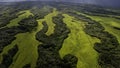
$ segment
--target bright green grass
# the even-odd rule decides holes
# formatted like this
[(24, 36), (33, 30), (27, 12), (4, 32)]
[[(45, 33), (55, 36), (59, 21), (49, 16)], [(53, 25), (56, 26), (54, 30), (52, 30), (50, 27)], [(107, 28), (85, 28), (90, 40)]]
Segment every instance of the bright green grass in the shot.
[(112, 27), (116, 27), (120, 28), (120, 20), (113, 18), (106, 17), (92, 16), (88, 16), (94, 20), (99, 21), (103, 26), (104, 28), (105, 26), (105, 31), (107, 31), (117, 37), (117, 38), (120, 44), (120, 30), (115, 29)]
[(39, 21), (38, 19), (38, 24), (39, 24), (36, 29), (37, 30), (35, 30), (31, 32), (23, 33), (19, 33), (21, 34), (16, 35), (16, 40), (11, 43), (10, 45), (6, 46), (0, 56), (1, 60), (0, 61), (2, 61), (2, 56), (1, 55), (5, 53), (7, 53), (7, 51), (13, 47), (13, 46), (17, 44), (19, 49), (19, 50), (15, 56), (14, 57), (13, 63), (11, 64), (10, 68), (22, 68), (25, 64), (29, 64), (30, 63), (31, 64), (31, 68), (35, 68), (36, 63), (38, 56), (37, 50), (39, 50), (37, 48), (40, 43), (40, 42), (37, 41), (35, 37), (36, 33), (41, 30), (43, 26), (42, 23), (42, 22), (45, 20), (41, 19)]
[(75, 55), (78, 59), (77, 68), (99, 68), (98, 61), (97, 62), (98, 57), (98, 53), (93, 49), (94, 43), (99, 42), (100, 42), (100, 40), (94, 37), (92, 37), (86, 34), (83, 30), (85, 28), (84, 23), (85, 23), (87, 22), (79, 21), (72, 21), (74, 18), (66, 14), (64, 14), (62, 15), (66, 18), (63, 19), (65, 23), (70, 30), (71, 32), (68, 37), (69, 38), (65, 39), (62, 47), (60, 51), (59, 52), (61, 57), (63, 57), (68, 54), (70, 54)]
[(33, 15), (29, 10), (25, 10), (20, 12), (17, 14), (24, 12), (26, 12), (18, 16), (18, 18), (16, 18), (10, 21), (10, 23), (6, 26), (9, 27), (14, 26), (18, 26), (18, 21), (19, 23), (22, 19), (27, 18), (31, 15), (33, 16)]
[[(52, 21), (52, 17), (57, 15), (58, 12), (57, 12), (55, 8), (54, 11), (46, 16), (44, 17), (46, 18), (38, 20), (39, 24), (38, 22), (39, 25), (38, 26), (34, 31), (25, 33), (21, 33), (17, 35), (16, 36), (16, 40), (15, 40), (9, 45), (5, 47), (3, 51), (0, 55), (0, 59), (1, 57), (0, 61), (2, 61), (2, 54), (3, 54), (7, 53), (9, 49), (13, 48), (13, 46), (17, 44), (19, 49), (19, 50), (15, 56), (14, 57), (13, 63), (11, 64), (10, 68), (22, 68), (25, 64), (29, 64), (29, 63), (31, 64), (31, 68), (35, 68), (36, 63), (38, 56), (37, 50), (38, 50), (37, 48), (40, 43), (40, 42), (37, 41), (35, 37), (36, 33), (41, 30), (43, 26), (42, 23), (43, 21), (47, 21), (46, 22), (48, 26), (49, 27), (47, 33), (45, 34), (49, 35), (53, 33), (54, 31), (54, 27), (55, 25)], [(15, 19), (11, 21), (15, 21), (17, 22), (12, 22), (8, 25), (9, 27), (14, 25), (15, 26), (19, 25), (17, 23), (21, 20), (27, 17), (30, 15), (33, 15), (28, 12), (30, 11), (25, 11), (26, 13), (25, 13), (21, 15), (16, 19)], [(22, 13), (23, 11), (19, 12)], [(25, 14), (29, 14), (27, 15)], [(23, 16), (24, 18), (22, 18)]]
[(48, 36), (54, 33), (54, 29), (55, 25), (52, 20), (52, 17), (56, 16), (58, 13), (55, 8), (52, 13), (51, 13), (46, 16), (45, 15), (45, 20), (48, 26), (48, 32), (47, 30), (46, 35), (48, 35)]
[(101, 22), (105, 22), (106, 25), (107, 23), (107, 25), (112, 27), (112, 26), (120, 28), (120, 20), (114, 18), (104, 17), (95, 16), (91, 16), (91, 18), (96, 20), (97, 21)]
[[(21, 33), (17, 35), (16, 36), (16, 40), (15, 40), (9, 45), (5, 47), (3, 51), (0, 55), (0, 62), (1, 62), (3, 58), (2, 59), (2, 55), (7, 53), (8, 51), (9, 50), (15, 46), (17, 43), (19, 50), (15, 56), (14, 57), (13, 62), (10, 66), (10, 68), (22, 68), (25, 64), (29, 64), (29, 63), (31, 64), (31, 68), (35, 68), (36, 63), (38, 56), (37, 50), (38, 50), (37, 48), (40, 43), (40, 42), (37, 41), (35, 37), (36, 33), (41, 30), (43, 26), (42, 23), (43, 21), (47, 21), (46, 22), (48, 26), (49, 27), (47, 33), (45, 34), (49, 35), (53, 33), (54, 31), (54, 27), (55, 25), (52, 21), (52, 17), (57, 15), (58, 12), (56, 10), (55, 8), (54, 11), (46, 16), (44, 17), (46, 18), (38, 20), (38, 24), (39, 24), (34, 31), (25, 33)], [(29, 16), (30, 15), (34, 15), (28, 12), (30, 11), (25, 11), (27, 13), (25, 13), (21, 15), (17, 18), (13, 20), (12, 21), (11, 23), (6, 26), (10, 27), (12, 26), (16, 26), (18, 25), (17, 23), (21, 20)], [(20, 13), (25, 12), (23, 11), (21, 11)]]
[(99, 22), (101, 25), (102, 23), (102, 25), (105, 29), (105, 31), (107, 31), (115, 36), (116, 36), (117, 40), (118, 38), (119, 44), (120, 42), (120, 30), (115, 29), (112, 27), (116, 27), (120, 28), (120, 20), (113, 18), (108, 17), (94, 16), (87, 15), (79, 12), (74, 11), (78, 14), (81, 14), (90, 18), (94, 20)]

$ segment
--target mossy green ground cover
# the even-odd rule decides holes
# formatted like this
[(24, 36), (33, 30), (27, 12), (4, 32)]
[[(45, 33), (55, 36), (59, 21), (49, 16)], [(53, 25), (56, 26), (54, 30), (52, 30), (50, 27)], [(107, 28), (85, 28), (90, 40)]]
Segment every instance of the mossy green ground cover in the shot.
[[(10, 22), (7, 26), (7, 27), (16, 26), (18, 25), (18, 22), (25, 18), (28, 18), (31, 14), (33, 17), (33, 15), (29, 10), (25, 10), (18, 13), (18, 14), (22, 13), (24, 14), (19, 15), (18, 18), (11, 20)], [(24, 12), (25, 13), (23, 13), (23, 12)]]
[(7, 51), (13, 47), (15, 45), (17, 45), (19, 49), (17, 53), (14, 57), (13, 63), (11, 64), (10, 68), (22, 68), (22, 66), (26, 65), (24, 64), (29, 64), (30, 63), (31, 64), (31, 68), (35, 68), (36, 63), (38, 56), (37, 52), (37, 48), (40, 43), (40, 42), (37, 41), (35, 37), (36, 33), (41, 30), (43, 26), (42, 23), (43, 19), (39, 20), (38, 21), (38, 27), (36, 27), (36, 29), (34, 31), (25, 33), (21, 33), (17, 35), (16, 36), (16, 40), (12, 42), (9, 46), (5, 47), (5, 48), (1, 55), (5, 53), (7, 53)]
[[(41, 30), (43, 26), (42, 23), (44, 21), (46, 21), (49, 26), (48, 32), (45, 34), (49, 34), (48, 35), (53, 33), (54, 31), (54, 26), (55, 26), (53, 22), (52, 21), (52, 17), (56, 15), (57, 15), (57, 11), (54, 9), (53, 13), (51, 13), (44, 17), (46, 18), (38, 20), (36, 21), (38, 21), (38, 25), (32, 32), (22, 33), (16, 35), (16, 40), (15, 40), (9, 45), (5, 47), (3, 51), (0, 55), (0, 61), (2, 61), (2, 54), (3, 54), (7, 53), (9, 49), (13, 48), (13, 46), (17, 45), (19, 49), (17, 53), (14, 57), (13, 62), (10, 66), (10, 68), (21, 68), (25, 65), (27, 64), (31, 64), (31, 68), (35, 68), (36, 62), (38, 57), (38, 53), (37, 52), (38, 48), (37, 48), (40, 43), (41, 45), (41, 42), (38, 42), (35, 37), (36, 33)], [(14, 22), (10, 22), (12, 23), (7, 25), (10, 27), (10, 26), (14, 26), (15, 23), (15, 26), (17, 26), (19, 21), (23, 19), (22, 17), (26, 18), (24, 16), (28, 17), (30, 15), (34, 15), (32, 14), (27, 11), (25, 11), (27, 12), (23, 14), (18, 17), (17, 19), (11, 21), (16, 21)], [(26, 15), (27, 14), (29, 15)]]
[(93, 45), (94, 47), (94, 43), (99, 42), (100, 42), (100, 40), (96, 38), (90, 36), (85, 33), (83, 29), (85, 28), (84, 25), (86, 22), (80, 21), (75, 20), (74, 18), (66, 14), (63, 14), (64, 18), (65, 17), (63, 21), (64, 21), (69, 29), (70, 29), (71, 33), (69, 35), (67, 39), (65, 39), (62, 47), (60, 51), (59, 52), (61, 57), (63, 57), (67, 54), (71, 54), (76, 56), (78, 59), (77, 68), (99, 68), (98, 61), (97, 62), (98, 57), (98, 53), (94, 50)]
[(105, 31), (106, 31), (114, 35), (114, 37), (115, 35), (118, 40), (120, 44), (120, 30), (118, 30), (112, 27), (115, 27), (120, 28), (120, 20), (118, 19), (108, 17), (94, 16), (87, 15), (80, 12), (78, 12), (74, 11), (78, 14), (81, 14), (86, 16), (94, 20), (99, 22), (105, 29)]
[(48, 36), (54, 33), (54, 27), (55, 25), (52, 20), (52, 17), (56, 16), (58, 13), (54, 7), (54, 9), (52, 13), (51, 13), (46, 16), (45, 15), (45, 20), (48, 26), (48, 32), (47, 30), (46, 35), (48, 35)]
[[(15, 45), (17, 45), (19, 49), (19, 50), (15, 56), (14, 57), (13, 62), (10, 67), (11, 68), (22, 68), (22, 66), (26, 65), (24, 64), (29, 64), (30, 63), (32, 68), (35, 68), (36, 63), (38, 56), (37, 52), (37, 48), (40, 43), (40, 42), (37, 41), (35, 37), (36, 33), (41, 30), (43, 26), (42, 23), (43, 19), (39, 19), (41, 20), (38, 20), (38, 26), (35, 28), (36, 29), (31, 32), (23, 33), (19, 33), (21, 34), (16, 35), (16, 40), (15, 40), (9, 45), (5, 47), (3, 51), (0, 55), (0, 59), (1, 57), (0, 61), (2, 61), (2, 54), (8, 53), (6, 52), (13, 47)], [(28, 16), (30, 15), (29, 14), (32, 14), (30, 13), (26, 13), (24, 14), (26, 15), (22, 14), (19, 18), (16, 19), (19, 19), (20, 18), (21, 21), (23, 18), (21, 19), (21, 17)], [(9, 26), (13, 26), (13, 25), (18, 23), (18, 21), (16, 21), (16, 22), (9, 25)], [(27, 14), (28, 14), (27, 16), (26, 14)]]
[(97, 21), (101, 23), (105, 29), (107, 31), (115, 36), (116, 36), (116, 37), (118, 40), (120, 44), (120, 30), (118, 30), (112, 27), (115, 27), (120, 28), (120, 20), (114, 18), (104, 17), (94, 16), (90, 16), (92, 19)]

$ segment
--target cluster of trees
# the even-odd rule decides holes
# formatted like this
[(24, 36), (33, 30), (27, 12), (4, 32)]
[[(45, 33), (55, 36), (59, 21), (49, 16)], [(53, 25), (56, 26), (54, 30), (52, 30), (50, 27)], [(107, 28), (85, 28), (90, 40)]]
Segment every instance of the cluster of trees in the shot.
[[(85, 7), (84, 5), (83, 9), (84, 7), (83, 11), (85, 11), (89, 13), (96, 14), (111, 15), (118, 15), (116, 16), (120, 15), (120, 13), (116, 12), (114, 12), (111, 10), (112, 11), (108, 10), (106, 9), (108, 8), (96, 7), (98, 6), (94, 7), (90, 6)], [(91, 9), (91, 7), (92, 7), (92, 8)]]
[[(0, 52), (1, 54), (4, 48), (5, 47), (10, 44), (12, 44), (10, 43), (16, 39), (15, 35), (19, 33), (23, 33), (27, 31), (23, 30), (21, 30), (21, 26), (14, 26), (10, 28), (7, 27), (0, 29)], [(8, 68), (12, 62), (13, 60), (14, 55), (17, 53), (18, 49), (17, 45), (15, 45), (15, 47), (9, 50), (7, 54), (4, 54), (2, 55), (3, 59), (1, 64), (0, 62), (0, 67), (3, 68)]]
[(16, 44), (12, 49), (9, 50), (7, 54), (3, 54), (2, 57), (3, 55), (3, 59), (1, 63), (0, 64), (0, 68), (9, 68), (9, 67), (13, 61), (13, 57), (14, 57), (18, 50), (18, 48)]
[[(13, 26), (8, 28), (8, 27), (1, 28), (0, 31), (0, 53), (3, 51), (4, 47), (5, 47), (10, 44), (12, 44), (10, 43), (16, 39), (15, 35), (19, 33), (23, 33), (32, 31), (38, 24), (34, 17), (31, 16), (27, 18), (22, 20), (22, 21), (19, 22), (19, 26)], [(17, 45), (15, 45), (15, 47), (9, 50), (8, 53), (9, 54), (5, 54), (1, 55), (3, 56), (2, 64), (1, 62), (0, 67), (4, 68), (8, 68), (12, 62), (13, 60), (14, 55), (16, 54), (18, 50)], [(29, 67), (27, 66), (25, 66), (25, 68)]]
[[(63, 3), (59, 4), (56, 6), (54, 5), (58, 4), (56, 3), (57, 4), (52, 4), (52, 6), (55, 6), (59, 11), (64, 12), (62, 13), (67, 12), (76, 11), (81, 12), (88, 15), (100, 16), (105, 17), (110, 17), (118, 19), (120, 19), (120, 18), (116, 16), (120, 16), (120, 14), (119, 10), (117, 10), (109, 8), (104, 8), (99, 6), (93, 5), (87, 4), (89, 5), (85, 4), (78, 4), (68, 3), (70, 4), (66, 3)], [(71, 7), (72, 7), (72, 8), (71, 9)]]
[(10, 28), (8, 28), (8, 27), (0, 29), (0, 54), (2, 52), (4, 47), (11, 43), (12, 41), (16, 39), (14, 36), (19, 33), (26, 32), (22, 30), (18, 27), (14, 26)]
[[(29, 2), (28, 3), (27, 2), (20, 2), (20, 3), (18, 2), (18, 3), (10, 3), (10, 4), (8, 3), (8, 5), (6, 3), (3, 3), (3, 5), (0, 5), (0, 28), (6, 26), (8, 23), (10, 23), (11, 20), (17, 18), (19, 14), (17, 14), (19, 12), (23, 10), (28, 10), (28, 9), (31, 9), (35, 4), (32, 3), (32, 2), (29, 3)], [(32, 10), (33, 11), (33, 13), (36, 13), (39, 14), (39, 13), (36, 12), (39, 12), (40, 9), (36, 9), (34, 10), (34, 9)], [(42, 12), (41, 15), (39, 15), (39, 16), (42, 16), (42, 14), (45, 14), (47, 11), (46, 12), (45, 11), (41, 11)], [(39, 4), (39, 7), (43, 5)], [(4, 4), (5, 4), (5, 5)], [(38, 15), (37, 15), (38, 16)]]
[(36, 20), (33, 16), (29, 16), (29, 17), (22, 20), (18, 23), (20, 26), (22, 30), (31, 31), (33, 31), (31, 30), (38, 26), (38, 22)]
[(73, 16), (77, 16), (75, 17), (81, 20), (83, 20), (89, 23), (85, 25), (86, 27), (84, 30), (88, 35), (99, 38), (101, 41), (100, 43), (95, 43), (94, 49), (98, 52), (100, 53), (99, 60), (98, 58), (99, 65), (103, 68), (120, 68), (120, 64), (119, 66), (120, 62), (120, 55), (119, 57), (120, 53), (120, 45), (116, 37), (106, 31), (105, 30), (104, 28), (100, 23), (93, 20), (89, 18), (82, 15), (73, 14), (75, 15)]
[(8, 28), (9, 27), (1, 28), (0, 31), (0, 54), (2, 52), (3, 48), (9, 44), (14, 40), (15, 40), (15, 37), (14, 36), (19, 33), (28, 32), (32, 31), (32, 29), (34, 29), (38, 24), (36, 20), (35, 21), (34, 17), (31, 16), (27, 18), (22, 20), (22, 21), (19, 22), (19, 26), (15, 26)]
[(27, 65), (23, 66), (23, 68), (30, 68), (32, 66), (29, 64), (25, 64)]
[(120, 17), (113, 16), (113, 18), (118, 19), (120, 20)]
[[(49, 12), (48, 10), (38, 9), (39, 10), (38, 13), (36, 12), (37, 13), (36, 16), (37, 17), (29, 16), (28, 18), (24, 19), (18, 23), (19, 25), (20, 26), (15, 26), (8, 28), (9, 27), (5, 27), (12, 19), (17, 18), (18, 15), (17, 14), (19, 11), (30, 8), (27, 6), (24, 8), (21, 7), (20, 4), (17, 6), (18, 7), (10, 5), (10, 7), (6, 6), (3, 7), (5, 8), (1, 7), (0, 8), (1, 9), (2, 9), (0, 12), (0, 49), (0, 53), (3, 51), (4, 47), (5, 47), (10, 44), (12, 44), (10, 43), (16, 39), (15, 35), (19, 33), (29, 32), (33, 30), (34, 28), (38, 26), (38, 22), (35, 20), (38, 18), (43, 18), (43, 16), (48, 15), (46, 14), (50, 13), (53, 8), (49, 8)], [(1, 65), (0, 63), (0, 67), (4, 68), (8, 68), (12, 62), (13, 58), (13, 57), (17, 51), (18, 50), (16, 47), (12, 49), (7, 53), (9, 54), (3, 54), (3, 59)], [(24, 68), (30, 68), (30, 64), (28, 64), (23, 67)], [(1, 28), (3, 26), (4, 28), (2, 28)], [(40, 12), (40, 16), (39, 14)], [(13, 51), (14, 49), (14, 53)], [(35, 14), (35, 11), (34, 12)]]
[(120, 28), (118, 27), (112, 27), (115, 29), (120, 30)]
[[(18, 17), (17, 13), (23, 10), (25, 10), (19, 5), (20, 6), (7, 5), (2, 5), (2, 8), (0, 5), (0, 28), (5, 26), (9, 23), (10, 23), (11, 20), (17, 18)], [(26, 9), (27, 9), (27, 8), (26, 7)]]
[(12, 19), (17, 18), (16, 11), (15, 14), (13, 10), (15, 10), (10, 8), (4, 7), (5, 8), (1, 10), (0, 17), (0, 27), (6, 26)]
[(44, 17), (45, 16), (53, 11), (53, 8), (51, 7), (44, 7), (40, 8), (36, 7), (32, 7), (34, 8), (31, 8), (31, 12), (34, 14), (36, 19), (43, 19)]
[(36, 68), (48, 68), (46, 67), (53, 68), (76, 68), (76, 66), (78, 59), (74, 56), (69, 54), (63, 57), (63, 58), (62, 60), (59, 54), (59, 51), (62, 46), (64, 39), (65, 39), (67, 38), (70, 31), (66, 26), (67, 25), (63, 23), (63, 16), (60, 14), (54, 17), (53, 18), (53, 22), (56, 24), (54, 32), (52, 35), (48, 36), (45, 34), (48, 29), (48, 27), (46, 23), (44, 21), (43, 24), (44, 25), (43, 29), (36, 34), (36, 39), (41, 42), (41, 40), (43, 44), (39, 45), (38, 48), (39, 57), (37, 61), (37, 65)]

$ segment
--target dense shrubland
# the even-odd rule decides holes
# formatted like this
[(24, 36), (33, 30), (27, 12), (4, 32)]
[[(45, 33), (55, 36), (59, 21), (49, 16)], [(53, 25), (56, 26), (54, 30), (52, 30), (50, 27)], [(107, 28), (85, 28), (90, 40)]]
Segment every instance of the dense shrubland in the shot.
[(7, 5), (3, 7), (0, 6), (1, 10), (0, 11), (0, 28), (5, 26), (10, 23), (11, 20), (17, 18), (19, 16), (17, 14), (19, 11), (26, 10), (21, 7), (23, 6), (16, 6), (8, 5), (7, 7)]
[(120, 58), (120, 55), (119, 57), (120, 51), (120, 45), (116, 37), (109, 33), (110, 32), (105, 31), (104, 27), (98, 22), (95, 21), (89, 18), (82, 15), (77, 15), (73, 13), (69, 15), (73, 15), (77, 18), (84, 21), (89, 22), (86, 24), (86, 28), (84, 30), (88, 35), (99, 38), (101, 41), (101, 43), (97, 43), (94, 45), (94, 49), (98, 52), (100, 53), (99, 60), (98, 58), (99, 65), (103, 68), (108, 68), (106, 67), (113, 68), (119, 68), (120, 67), (119, 63), (120, 65), (120, 60), (119, 62)]
[(71, 55), (70, 54), (65, 56), (64, 58), (63, 56), (63, 59), (60, 58), (59, 51), (62, 46), (62, 44), (65, 38), (67, 38), (69, 32), (70, 32), (69, 30), (63, 22), (63, 16), (61, 15), (57, 15), (59, 16), (53, 17), (53, 21), (56, 25), (55, 27), (54, 34), (53, 34), (49, 36), (45, 35), (45, 31), (46, 32), (48, 28), (46, 24), (45, 23), (44, 21), (43, 23), (44, 27), (43, 28), (41, 31), (36, 34), (36, 36), (37, 40), (38, 40), (44, 44), (39, 45), (38, 49), (39, 57), (38, 59), (36, 68), (41, 68), (39, 67), (46, 68), (48, 67), (53, 68), (76, 68), (77, 58), (75, 56)]
[(3, 55), (3, 59), (1, 63), (0, 62), (0, 67), (3, 68), (8, 68), (11, 64), (13, 62), (13, 58), (16, 54), (18, 50), (18, 48), (16, 44), (12, 49), (9, 50), (7, 54), (3, 54), (2, 57)]
[[(0, 53), (2, 53), (3, 49), (10, 44), (12, 44), (10, 43), (16, 39), (16, 37), (14, 36), (20, 33), (23, 33), (32, 31), (34, 28), (38, 26), (38, 22), (34, 19), (35, 18), (31, 16), (27, 18), (22, 20), (18, 23), (19, 25), (19, 26), (5, 27), (0, 29)], [(17, 45), (14, 45), (16, 46), (7, 53), (9, 54), (1, 54), (3, 58), (2, 62), (0, 63), (0, 67), (4, 68), (8, 68), (11, 64), (13, 62), (13, 58), (16, 54), (18, 50)], [(25, 66), (25, 68), (27, 67), (29, 66)]]
[(12, 19), (17, 18), (17, 15), (14, 13), (2, 13), (4, 14), (0, 15), (0, 27), (6, 26)]
[(0, 29), (0, 54), (2, 52), (3, 48), (9, 44), (14, 40), (15, 40), (15, 37), (14, 37), (16, 34), (24, 32), (24, 31), (19, 28), (20, 27), (13, 26), (15, 27), (8, 28), (8, 27)]
[(24, 27), (24, 30), (30, 31), (36, 27), (37, 25), (38, 27), (38, 22), (36, 20), (33, 16), (29, 16), (29, 17), (22, 20), (18, 23), (23, 29)]
[(15, 37), (14, 36), (19, 33), (29, 32), (30, 31), (36, 27), (38, 23), (37, 22), (34, 18), (30, 16), (29, 18), (25, 19), (23, 19), (23, 20), (19, 22), (20, 26), (14, 26), (9, 28), (7, 27), (0, 29), (0, 36), (1, 34), (0, 39), (0, 46), (1, 44), (0, 49), (0, 54), (2, 52), (3, 48), (9, 44), (14, 40), (15, 40)]
[(115, 29), (120, 30), (120, 28), (118, 27), (112, 27)]
[(27, 65), (23, 66), (23, 68), (30, 68), (32, 66), (29, 64), (25, 64)]
[(39, 8), (37, 7), (33, 7), (31, 10), (31, 11), (34, 15), (36, 19), (43, 19), (44, 17), (45, 16), (49, 13), (53, 11), (53, 8), (48, 6), (46, 7)]

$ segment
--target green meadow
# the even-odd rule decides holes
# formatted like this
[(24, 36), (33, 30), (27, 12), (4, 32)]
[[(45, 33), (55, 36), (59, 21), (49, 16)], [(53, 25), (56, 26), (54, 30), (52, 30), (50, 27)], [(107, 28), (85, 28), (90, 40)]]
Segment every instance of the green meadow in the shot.
[(120, 20), (114, 18), (104, 17), (94, 16), (90, 16), (92, 19), (97, 21), (101, 23), (99, 24), (102, 24), (106, 31), (107, 31), (115, 36), (116, 36), (116, 37), (118, 40), (120, 44), (120, 30), (118, 30), (112, 27), (115, 27), (120, 28)]
[(36, 64), (36, 63), (38, 57), (37, 48), (40, 43), (40, 42), (37, 41), (35, 37), (35, 34), (42, 29), (43, 26), (42, 23), (43, 20), (41, 19), (42, 20), (38, 20), (38, 24), (39, 24), (35, 31), (25, 33), (17, 34), (16, 36), (16, 40), (14, 40), (11, 44), (4, 48), (4, 50), (1, 55), (7, 53), (7, 51), (13, 47), (15, 45), (17, 45), (19, 50), (15, 56), (14, 57), (13, 62), (10, 67), (11, 68), (22, 68), (25, 64), (29, 64), (30, 63), (32, 68), (34, 68)]
[[(52, 34), (54, 30), (54, 26), (55, 26), (53, 22), (52, 24), (52, 17), (56, 15), (57, 13), (57, 12), (55, 9), (54, 11), (46, 16), (44, 17), (46, 18), (37, 20), (38, 22), (38, 26), (31, 32), (17, 34), (15, 37), (16, 37), (16, 40), (15, 40), (9, 45), (5, 47), (3, 51), (0, 55), (0, 59), (1, 57), (0, 61), (2, 61), (2, 56), (3, 54), (7, 54), (8, 50), (12, 48), (13, 48), (13, 46), (17, 45), (19, 50), (18, 51), (16, 55), (14, 56), (13, 61), (13, 62), (10, 66), (10, 68), (21, 68), (25, 65), (27, 64), (31, 64), (31, 68), (35, 68), (36, 64), (36, 63), (38, 56), (37, 50), (38, 50), (37, 48), (39, 44), (41, 44), (40, 42), (36, 40), (35, 36), (37, 32), (39, 32), (42, 28), (43, 27), (42, 22), (45, 21), (46, 21), (49, 26), (49, 29), (47, 33), (45, 34), (49, 35)], [(12, 20), (10, 24), (7, 25), (8, 27), (15, 26), (19, 25), (18, 22), (25, 18), (26, 18), (30, 15), (34, 15), (31, 13), (29, 12), (31, 11), (25, 11), (25, 13), (21, 15), (17, 18)]]
[(99, 54), (93, 49), (94, 43), (99, 42), (100, 42), (100, 40), (94, 37), (92, 37), (86, 34), (83, 30), (85, 27), (84, 25), (86, 22), (76, 20), (72, 17), (66, 14), (63, 14), (64, 18), (65, 17), (63, 21), (64, 21), (67, 26), (70, 30), (71, 31), (67, 39), (65, 39), (62, 47), (60, 51), (59, 52), (61, 57), (63, 57), (68, 54), (71, 54), (77, 57), (78, 59), (77, 68), (91, 68), (89, 67), (94, 68), (99, 68), (98, 61), (97, 63), (98, 56)]
[[(17, 18), (10, 21), (10, 22), (7, 26), (7, 27), (16, 26), (18, 25), (18, 21), (19, 22), (23, 19), (28, 18), (31, 14), (33, 17), (33, 15), (29, 10), (25, 10), (20, 12), (16, 15), (19, 15)], [(19, 14), (21, 13), (24, 13), (20, 15)]]
[(44, 18), (48, 26), (48, 32), (47, 30), (46, 35), (48, 35), (48, 36), (54, 33), (54, 27), (55, 25), (52, 20), (52, 17), (56, 16), (58, 13), (58, 11), (54, 8), (53, 12), (48, 14), (48, 15), (44, 17), (46, 18)]
[(120, 44), (120, 30), (113, 28), (115, 27), (120, 28), (120, 20), (118, 19), (113, 18), (109, 17), (95, 16), (84, 14), (80, 12), (78, 12), (74, 11), (78, 14), (80, 14), (90, 18), (94, 20), (99, 22), (105, 29), (105, 31), (107, 31), (115, 36), (116, 36), (116, 37), (118, 40)]

